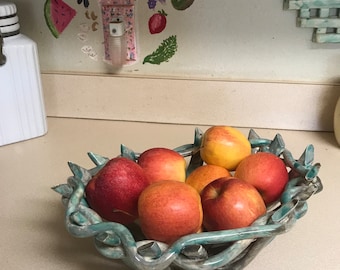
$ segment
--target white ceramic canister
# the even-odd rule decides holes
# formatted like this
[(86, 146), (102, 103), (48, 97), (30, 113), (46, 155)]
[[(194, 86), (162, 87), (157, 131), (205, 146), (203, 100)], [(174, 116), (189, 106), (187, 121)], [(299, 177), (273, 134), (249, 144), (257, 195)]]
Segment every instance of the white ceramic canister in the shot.
[(47, 132), (47, 128), (45, 111), (43, 99), (37, 48), (36, 43), (24, 35), (20, 33), (20, 28), (16, 5), (14, 3), (6, 2), (0, 0), (0, 146), (29, 139), (43, 135)]

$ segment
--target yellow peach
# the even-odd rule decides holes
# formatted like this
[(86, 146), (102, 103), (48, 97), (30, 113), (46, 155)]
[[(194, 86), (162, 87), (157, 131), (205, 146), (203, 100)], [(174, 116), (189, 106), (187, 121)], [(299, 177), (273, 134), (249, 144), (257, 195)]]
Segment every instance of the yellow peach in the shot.
[(225, 168), (230, 171), (235, 170), (237, 166), (243, 159), (251, 154), (251, 147), (250, 143), (246, 137), (238, 129), (228, 126), (212, 126), (203, 134), (200, 152), (201, 157), (205, 163), (220, 166)]

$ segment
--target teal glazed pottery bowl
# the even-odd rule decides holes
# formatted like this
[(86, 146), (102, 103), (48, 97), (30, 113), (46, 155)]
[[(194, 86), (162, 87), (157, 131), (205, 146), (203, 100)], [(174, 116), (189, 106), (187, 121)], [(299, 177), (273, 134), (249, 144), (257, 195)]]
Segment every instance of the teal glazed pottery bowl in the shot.
[[(99, 253), (108, 258), (122, 261), (132, 269), (186, 269), (190, 270), (199, 269), (242, 269), (250, 263), (262, 249), (278, 235), (288, 232), (294, 225), (307, 211), (307, 201), (315, 194), (322, 190), (322, 184), (318, 174), (320, 167), (320, 163), (314, 163), (314, 146), (309, 144), (298, 159), (293, 158), (291, 152), (285, 148), (285, 144), (280, 134), (277, 134), (273, 140), (261, 138), (252, 128), (249, 132), (248, 139), (251, 144), (253, 153), (261, 151), (274, 153), (284, 161), (290, 173), (290, 179), (279, 200), (267, 208), (267, 213), (256, 220), (251, 226), (238, 229), (199, 233), (184, 236), (170, 246), (157, 241), (144, 238), (137, 224), (128, 227), (118, 223), (105, 221), (93, 210), (89, 206), (84, 195), (85, 188), (90, 179), (104, 166), (109, 159), (91, 152), (87, 154), (95, 164), (94, 168), (86, 169), (69, 161), (69, 166), (73, 174), (68, 178), (67, 183), (53, 187), (53, 190), (62, 195), (62, 201), (66, 208), (65, 215), (65, 226), (69, 233), (75, 237), (84, 238), (93, 237), (95, 246)], [(188, 174), (203, 163), (199, 151), (203, 132), (196, 127), (194, 139), (194, 143), (180, 146), (173, 149), (190, 160), (187, 169)], [(139, 154), (121, 144), (121, 156), (137, 161)]]

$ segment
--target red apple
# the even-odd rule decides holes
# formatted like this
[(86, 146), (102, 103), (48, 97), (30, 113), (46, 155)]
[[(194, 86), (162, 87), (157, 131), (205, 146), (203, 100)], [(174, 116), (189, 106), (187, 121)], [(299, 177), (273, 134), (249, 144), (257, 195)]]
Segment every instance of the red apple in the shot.
[(138, 204), (139, 217), (141, 229), (147, 238), (170, 244), (185, 235), (200, 231), (202, 223), (202, 209), (200, 197), (197, 191), (192, 187), (182, 182), (171, 180), (165, 180), (152, 183), (141, 193)]
[(222, 177), (208, 184), (203, 190), (201, 196), (203, 211), (203, 226), (209, 231), (225, 230), (245, 227), (250, 226), (257, 218), (266, 213), (266, 206), (259, 192), (251, 185), (241, 179)]
[(147, 150), (141, 154), (138, 160), (138, 164), (144, 169), (145, 174), (147, 178), (150, 183), (163, 180), (175, 180), (179, 181), (184, 182), (186, 177), (186, 162), (183, 156), (173, 150), (165, 148), (152, 148)]
[(138, 198), (140, 194), (148, 185), (143, 169), (135, 162), (129, 159), (122, 157), (118, 157), (110, 160), (90, 181), (87, 185), (85, 191), (87, 200), (91, 208), (97, 212), (104, 219), (124, 224), (132, 223), (138, 216)]
[(256, 187), (262, 196), (264, 200), (267, 205), (279, 199), (289, 179), (288, 172), (286, 166), (282, 160), (274, 154), (266, 152), (259, 152), (249, 156), (242, 160), (236, 169), (235, 176), (246, 181)]

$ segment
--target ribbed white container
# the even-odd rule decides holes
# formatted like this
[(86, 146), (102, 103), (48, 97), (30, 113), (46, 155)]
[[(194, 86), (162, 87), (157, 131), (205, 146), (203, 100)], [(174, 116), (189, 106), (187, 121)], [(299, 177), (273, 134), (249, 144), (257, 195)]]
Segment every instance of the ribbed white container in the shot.
[(0, 146), (29, 139), (43, 135), (47, 132), (47, 127), (40, 75), (40, 71), (36, 43), (24, 35), (19, 33), (19, 26), (16, 14), (16, 4), (0, 1), (0, 29), (3, 40), (3, 46), (2, 51), (6, 59), (6, 63), (0, 66)]

